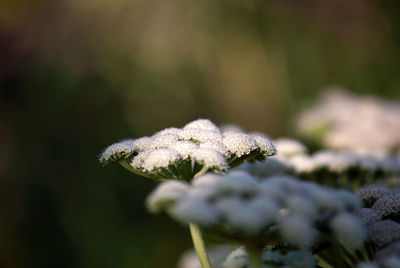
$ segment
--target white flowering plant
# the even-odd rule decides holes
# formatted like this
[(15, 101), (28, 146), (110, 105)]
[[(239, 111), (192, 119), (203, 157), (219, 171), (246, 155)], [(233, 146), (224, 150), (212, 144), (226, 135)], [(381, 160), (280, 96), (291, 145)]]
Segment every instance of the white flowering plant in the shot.
[(400, 164), (399, 160), (392, 156), (372, 156), (362, 155), (349, 151), (321, 150), (308, 155), (308, 148), (303, 144), (297, 140), (285, 138), (273, 140), (279, 154), (271, 157), (266, 160), (258, 162), (250, 162), (246, 163), (239, 168), (246, 171), (259, 178), (284, 173), (291, 174), (306, 181), (312, 181), (326, 186), (355, 190), (361, 186), (381, 182), (387, 183), (395, 186), (399, 184), (400, 170)]
[(150, 137), (144, 137), (137, 139), (129, 139), (110, 145), (104, 150), (99, 159), (102, 164), (106, 165), (114, 163), (119, 163), (129, 170), (140, 175), (158, 180), (176, 179), (189, 181), (196, 176), (207, 172), (222, 173), (249, 160), (264, 160), (265, 158), (276, 154), (276, 150), (271, 141), (266, 137), (260, 135), (229, 131), (222, 131), (210, 121), (205, 119), (200, 119), (189, 123), (182, 128), (168, 128), (158, 132)]
[[(158, 132), (150, 137), (144, 137), (137, 139), (128, 139), (108, 146), (99, 157), (99, 161), (104, 165), (118, 163), (130, 171), (139, 175), (161, 181), (178, 180), (171, 185), (163, 186), (170, 190), (160, 194), (165, 194), (164, 200), (167, 204), (185, 190), (179, 181), (190, 181), (194, 178), (208, 172), (222, 173), (243, 163), (250, 160), (259, 161), (276, 154), (276, 149), (270, 140), (265, 136), (257, 134), (249, 134), (239, 131), (226, 129), (222, 130), (209, 120), (205, 119), (200, 119), (189, 123), (182, 128), (168, 128)], [(205, 249), (201, 231), (196, 222), (189, 222), (194, 245), (203, 267), (211, 267)]]
[[(281, 267), (304, 268), (312, 267), (333, 268), (385, 268), (400, 267), (400, 191), (398, 187), (400, 175), (400, 163), (393, 154), (366, 154), (359, 150), (334, 150), (330, 148), (310, 153), (307, 147), (299, 141), (289, 138), (270, 139), (262, 134), (247, 133), (235, 126), (218, 127), (209, 120), (201, 119), (189, 123), (182, 128), (167, 128), (147, 137), (125, 140), (111, 145), (104, 150), (99, 159), (103, 165), (118, 163), (132, 172), (161, 182), (146, 199), (147, 209), (153, 213), (166, 213), (181, 224), (189, 226), (196, 253), (185, 254), (178, 268), (258, 268)], [(223, 246), (211, 248), (214, 243)]]

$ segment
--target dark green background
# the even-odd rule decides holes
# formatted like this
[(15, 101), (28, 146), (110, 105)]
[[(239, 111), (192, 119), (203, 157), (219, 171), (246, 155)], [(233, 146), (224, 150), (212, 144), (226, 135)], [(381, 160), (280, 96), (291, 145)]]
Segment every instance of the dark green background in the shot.
[(274, 137), (295, 135), (292, 126), (294, 115), (314, 100), (323, 88), (334, 85), (342, 86), (358, 93), (369, 93), (392, 99), (400, 97), (400, 7), (397, 1), (364, 1), (310, 0), (306, 1), (224, 0), (178, 0), (174, 1), (154, 0), (68, 0), (63, 1), (37, 0), (1, 0), (0, 8), (0, 267), (101, 267), (174, 267), (180, 253), (191, 245), (186, 228), (162, 215), (148, 215), (143, 202), (155, 185), (152, 181), (130, 174), (120, 166), (101, 167), (96, 158), (105, 146), (124, 138), (149, 135), (163, 127), (180, 126), (199, 117), (208, 118), (219, 124), (228, 122), (238, 124), (249, 130), (262, 131)]

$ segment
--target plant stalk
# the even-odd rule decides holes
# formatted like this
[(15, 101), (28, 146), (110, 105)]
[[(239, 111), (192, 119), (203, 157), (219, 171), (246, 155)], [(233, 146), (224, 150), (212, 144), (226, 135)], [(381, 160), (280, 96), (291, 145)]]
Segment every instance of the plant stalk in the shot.
[(189, 226), (194, 246), (196, 252), (201, 264), (203, 268), (212, 268), (208, 257), (207, 254), (202, 236), (200, 228), (197, 225), (193, 223), (189, 223)]
[(251, 248), (247, 247), (246, 249), (247, 249), (248, 256), (250, 263), (250, 268), (261, 268), (262, 266), (261, 256), (260, 252), (256, 249)]

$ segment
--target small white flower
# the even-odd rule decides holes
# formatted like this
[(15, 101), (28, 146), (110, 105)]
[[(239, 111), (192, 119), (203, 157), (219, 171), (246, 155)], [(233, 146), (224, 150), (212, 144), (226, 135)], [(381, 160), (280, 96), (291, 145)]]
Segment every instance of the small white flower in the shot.
[(298, 195), (292, 195), (287, 197), (286, 202), (288, 209), (294, 213), (307, 218), (314, 220), (318, 215), (317, 207), (312, 203), (312, 201), (305, 197)]
[(223, 141), (224, 146), (227, 148), (230, 153), (234, 154), (238, 157), (249, 154), (254, 150), (258, 149), (257, 148), (256, 142), (252, 136), (242, 133), (229, 132), (224, 134)]
[(313, 158), (309, 157), (311, 156), (303, 155), (296, 155), (288, 159), (288, 162), (291, 167), (297, 172), (295, 173), (308, 173), (314, 171), (317, 167), (317, 165)]
[(208, 200), (220, 195), (220, 189), (219, 189), (213, 185), (208, 185), (210, 186), (204, 185), (206, 186), (198, 187), (191, 187), (189, 192), (188, 194), (188, 198), (193, 198), (206, 199)]
[(143, 138), (134, 139), (132, 143), (133, 147), (139, 151), (143, 151), (149, 149), (151, 149), (153, 141), (152, 138), (148, 137), (141, 137)]
[(176, 151), (169, 149), (158, 149), (150, 152), (144, 160), (143, 165), (143, 169), (146, 171), (150, 172), (156, 169), (161, 168), (166, 168), (171, 164), (172, 164), (180, 159), (179, 155)]
[(344, 209), (345, 205), (338, 197), (335, 193), (335, 192), (328, 189), (320, 188), (310, 192), (309, 194), (313, 200), (315, 204), (319, 207), (321, 211), (328, 212), (336, 212), (340, 211)]
[(400, 224), (394, 221), (390, 220), (386, 220), (382, 221), (378, 221), (368, 227), (367, 231), (368, 233), (368, 240), (376, 244), (380, 248), (394, 241), (396, 241), (400, 240)]
[(288, 242), (301, 247), (306, 247), (311, 246), (314, 240), (315, 236), (315, 232), (310, 222), (307, 218), (297, 215), (291, 215), (284, 218), (279, 228), (281, 234), (284, 239)]
[(385, 187), (376, 185), (371, 185), (369, 186), (365, 186), (361, 188), (358, 189), (355, 193), (359, 198), (365, 202), (375, 204), (376, 200), (383, 196), (387, 195), (391, 193), (391, 190)]
[(379, 168), (386, 174), (392, 174), (399, 175), (400, 173), (400, 161), (393, 157), (385, 157), (378, 160), (379, 162)]
[(215, 131), (198, 129), (188, 128), (190, 129), (185, 129), (179, 134), (179, 138), (184, 140), (193, 141), (197, 143), (214, 142), (221, 142), (222, 140), (222, 135), (219, 131)]
[(340, 153), (329, 151), (320, 151), (313, 155), (314, 160), (317, 166), (326, 168), (330, 171), (339, 173), (344, 171), (348, 169), (353, 166), (356, 166), (357, 162), (358, 159), (353, 155), (345, 153)]
[(271, 156), (276, 154), (277, 152), (277, 151), (271, 140), (264, 136), (258, 135), (251, 135), (254, 140), (256, 145), (261, 152), (263, 152), (264, 155)]
[(354, 210), (360, 207), (361, 206), (361, 202), (357, 196), (353, 193), (347, 190), (340, 190), (340, 189), (335, 191), (337, 198), (342, 204), (342, 207), (347, 209)]
[(215, 174), (213, 173), (207, 173), (203, 175), (193, 179), (192, 184), (197, 187), (211, 186), (215, 187), (215, 186), (225, 182), (226, 181), (224, 176)]
[(153, 150), (146, 150), (141, 152), (133, 158), (130, 164), (131, 167), (137, 170), (142, 170), (143, 168), (144, 161), (146, 160), (148, 156)]
[(396, 257), (400, 256), (400, 242), (394, 242), (392, 243), (391, 243), (385, 247), (377, 251), (375, 256), (375, 260), (380, 263), (383, 263), (388, 259), (392, 257)]
[(234, 251), (230, 254), (229, 255), (226, 260), (223, 264), (223, 268), (244, 268), (249, 267), (250, 264), (249, 264), (247, 252), (243, 249), (241, 248)]
[(264, 224), (266, 225), (275, 221), (277, 217), (279, 212), (279, 208), (278, 204), (275, 199), (271, 198), (270, 197), (261, 195), (251, 199), (248, 201), (248, 205), (251, 209), (253, 211), (257, 211), (258, 216), (259, 215), (263, 215), (261, 216), (264, 217)]
[(287, 194), (295, 193), (300, 191), (303, 185), (302, 183), (293, 177), (284, 174), (282, 175), (277, 175), (269, 177), (264, 181), (261, 183), (268, 187), (273, 187), (277, 187), (281, 189)]
[(151, 149), (154, 149), (167, 148), (178, 141), (179, 137), (178, 135), (174, 134), (166, 134), (164, 135), (160, 135), (152, 137), (152, 140)]
[(374, 210), (370, 208), (360, 208), (353, 213), (360, 218), (362, 222), (365, 226), (371, 225), (373, 223), (381, 220), (382, 218), (382, 213), (376, 210)]
[(132, 144), (132, 140), (125, 140), (118, 143), (113, 144), (109, 146), (104, 150), (99, 159), (100, 163), (106, 164), (118, 161), (129, 157), (135, 152), (135, 148)]
[(172, 128), (167, 128), (158, 132), (157, 132), (151, 137), (156, 137), (160, 136), (169, 135), (179, 136), (182, 130), (183, 129), (176, 128), (170, 127)]
[(280, 138), (273, 141), (273, 142), (277, 149), (279, 155), (282, 156), (290, 157), (295, 155), (304, 154), (307, 152), (307, 149), (303, 144), (296, 140), (288, 138)]
[(385, 195), (379, 198), (372, 207), (372, 208), (381, 212), (383, 216), (388, 216), (392, 214), (398, 214), (400, 211), (400, 193), (395, 193), (391, 194)]
[(359, 159), (358, 163), (359, 165), (361, 170), (364, 170), (372, 173), (377, 171), (378, 169), (380, 164), (379, 160), (373, 157), (365, 156), (360, 156), (358, 157)]
[(219, 215), (215, 208), (211, 205), (204, 199), (188, 198), (182, 202), (178, 202), (176, 206), (173, 207), (171, 212), (174, 217), (180, 221), (184, 223), (193, 222), (199, 225), (206, 226), (213, 225), (217, 223), (219, 219)]
[(198, 149), (198, 146), (194, 143), (190, 141), (177, 141), (168, 146), (168, 148), (173, 150), (179, 153), (179, 154), (182, 159), (186, 159), (190, 158), (194, 151)]
[(387, 101), (371, 96), (357, 96), (343, 90), (333, 89), (326, 91), (315, 106), (301, 114), (298, 120), (298, 126), (301, 132), (320, 139), (326, 147), (343, 150), (348, 150), (369, 156), (388, 155), (394, 149), (399, 147), (400, 143), (400, 102)]
[(216, 168), (219, 170), (227, 170), (228, 166), (226, 160), (224, 156), (218, 152), (212, 149), (209, 149), (199, 148), (193, 152), (191, 156), (192, 156), (192, 158), (198, 162), (202, 163), (205, 167), (210, 168)]
[(171, 180), (163, 183), (152, 192), (147, 199), (146, 203), (149, 210), (153, 212), (158, 212), (166, 206), (173, 202), (175, 202), (180, 199), (186, 196), (189, 190), (188, 184), (181, 181)]
[(365, 232), (361, 222), (359, 218), (355, 216), (348, 213), (341, 213), (331, 220), (331, 227), (338, 239), (342, 242), (344, 246), (350, 249), (356, 249), (362, 244), (365, 237)]
[(194, 121), (193, 121), (185, 125), (183, 129), (185, 130), (189, 129), (202, 130), (218, 132), (220, 131), (218, 127), (208, 119), (199, 119)]
[(225, 156), (228, 156), (228, 152), (224, 145), (220, 142), (203, 142), (205, 143), (201, 143), (199, 147), (203, 149), (212, 149), (220, 153)]
[(228, 192), (235, 193), (250, 193), (255, 191), (258, 186), (258, 182), (252, 177), (246, 173), (241, 171), (232, 171), (225, 176), (213, 174), (206, 174), (197, 178), (193, 179), (193, 185), (198, 187), (205, 186), (212, 186), (219, 190), (220, 192), (224, 193)]
[(242, 171), (232, 171), (225, 176), (223, 177), (225, 181), (222, 183), (221, 182), (219, 188), (223, 191), (239, 193), (250, 193), (255, 192), (259, 184), (257, 180), (256, 180), (251, 176), (247, 173)]
[[(223, 263), (231, 252), (232, 251), (232, 247), (225, 245), (220, 245), (216, 246), (212, 246), (207, 248), (207, 254), (210, 260), (210, 263), (212, 267), (218, 268), (222, 268)], [(187, 250), (180, 258), (178, 264), (178, 268), (202, 268), (201, 264), (195, 251), (193, 250)]]
[(245, 162), (245, 163), (237, 167), (236, 169), (243, 170), (250, 173), (251, 174), (256, 177), (261, 178), (282, 174), (289, 172), (291, 170), (289, 166), (284, 162), (280, 160), (281, 159), (276, 156), (271, 156), (262, 161), (253, 162), (253, 163), (249, 162)]

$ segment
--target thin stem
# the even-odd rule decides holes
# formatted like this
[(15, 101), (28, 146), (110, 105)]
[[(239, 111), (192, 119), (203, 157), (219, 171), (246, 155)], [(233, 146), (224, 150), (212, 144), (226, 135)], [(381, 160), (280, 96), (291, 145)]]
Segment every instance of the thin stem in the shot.
[(262, 266), (261, 257), (260, 253), (257, 249), (253, 248), (247, 247), (247, 250), (250, 263), (250, 268), (261, 268)]
[(204, 174), (208, 171), (208, 167), (204, 166), (203, 166), (201, 170), (193, 177), (196, 178)]
[(318, 266), (322, 267), (323, 268), (330, 268), (334, 267), (330, 264), (320, 256), (317, 255), (315, 256), (318, 261)]
[(189, 223), (189, 226), (194, 246), (196, 252), (201, 264), (203, 268), (212, 268), (212, 267), (208, 258), (204, 243), (201, 232), (200, 228), (195, 224), (193, 223)]

